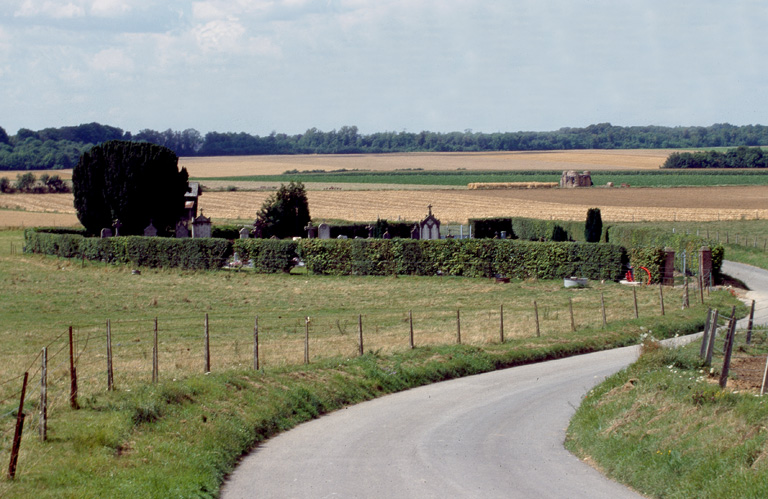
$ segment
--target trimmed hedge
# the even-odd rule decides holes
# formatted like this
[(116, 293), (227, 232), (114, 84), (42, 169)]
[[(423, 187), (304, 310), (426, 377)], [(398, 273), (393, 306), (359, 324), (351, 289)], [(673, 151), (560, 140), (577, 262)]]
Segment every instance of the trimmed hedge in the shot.
[(369, 232), (368, 227), (373, 225), (373, 238), (382, 238), (384, 234), (387, 230), (392, 238), (402, 238), (409, 239), (411, 236), (411, 230), (417, 222), (390, 222), (386, 220), (378, 220), (377, 222), (365, 223), (337, 224), (328, 224), (330, 227), (330, 237), (334, 239), (340, 236), (345, 236), (351, 239), (358, 238), (368, 238)]
[(237, 253), (241, 261), (246, 262), (252, 259), (254, 271), (262, 273), (266, 273), (289, 272), (294, 265), (297, 254), (297, 242), (290, 240), (262, 239), (237, 239), (233, 245), (233, 251)]
[(552, 242), (573, 241), (584, 242), (584, 222), (568, 221), (552, 221), (518, 217), (510, 217), (506, 218), (469, 219), (473, 238), (493, 238), (500, 235), (504, 230), (510, 239), (516, 239), (532, 241), (548, 241)]
[(113, 263), (152, 267), (194, 269), (218, 269), (225, 265), (232, 252), (232, 244), (223, 239), (182, 239), (133, 236), (106, 238), (88, 238), (75, 234), (55, 234), (43, 232), (39, 229), (26, 229), (25, 234), (25, 252), (47, 254), (67, 258), (82, 258)]
[(434, 241), (398, 240), (313, 240), (300, 240), (298, 250), (309, 271), (322, 274), (343, 275), (385, 275), (396, 274), (433, 275), (437, 274), (476, 277), (488, 277), (499, 275), (516, 278), (556, 278), (576, 276), (598, 279), (618, 280), (621, 276), (623, 267), (627, 260), (625, 251), (618, 246), (571, 243), (538, 243), (521, 241), (486, 239), (447, 239)]

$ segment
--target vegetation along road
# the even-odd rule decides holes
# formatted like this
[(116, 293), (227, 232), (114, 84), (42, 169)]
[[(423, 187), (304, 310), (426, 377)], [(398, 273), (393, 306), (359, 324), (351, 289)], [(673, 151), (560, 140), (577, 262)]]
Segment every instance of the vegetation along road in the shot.
[[(637, 358), (640, 347), (628, 347), (448, 381), (403, 392), (354, 406), (305, 424), (266, 442), (245, 458), (223, 487), (222, 498), (263, 497), (568, 497), (613, 498), (642, 496), (609, 480), (563, 448), (565, 427), (584, 394), (607, 376), (619, 371)], [(768, 271), (729, 262), (723, 268), (753, 289), (748, 297), (763, 305), (768, 293)]]

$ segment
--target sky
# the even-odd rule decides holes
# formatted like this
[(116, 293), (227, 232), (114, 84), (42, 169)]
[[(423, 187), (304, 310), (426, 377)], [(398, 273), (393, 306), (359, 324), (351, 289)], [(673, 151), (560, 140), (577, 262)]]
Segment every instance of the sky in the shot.
[(547, 131), (607, 122), (617, 125), (707, 126), (715, 123), (768, 124), (768, 28), (768, 3), (763, 0), (271, 0), (0, 0), (0, 125), (12, 136), (20, 128), (38, 129), (97, 122), (131, 131), (193, 128), (200, 131), (298, 134), (312, 127), (325, 131), (355, 125), (362, 134), (383, 131), (484, 132)]

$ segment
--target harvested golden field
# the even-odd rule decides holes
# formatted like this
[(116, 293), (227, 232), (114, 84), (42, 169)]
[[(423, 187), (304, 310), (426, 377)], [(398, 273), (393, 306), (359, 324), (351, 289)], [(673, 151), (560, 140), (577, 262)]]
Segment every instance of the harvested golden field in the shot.
[[(425, 217), (429, 203), (433, 205), (433, 211), (443, 222), (466, 223), (468, 218), (515, 216), (549, 219), (583, 220), (589, 207), (600, 207), (604, 221), (696, 221), (768, 218), (768, 186), (732, 186), (724, 187), (545, 189), (484, 190), (448, 190), (308, 191), (311, 216), (315, 219), (344, 219), (354, 221), (370, 221), (380, 218), (392, 220), (416, 220)], [(0, 196), (0, 208), (11, 208), (0, 212), (0, 227), (14, 227), (32, 225), (77, 225), (72, 194), (14, 194)], [(225, 220), (253, 220), (256, 212), (271, 191), (205, 192), (200, 199), (200, 208), (215, 222)], [(23, 221), (25, 216), (36, 216), (35, 221)]]
[(199, 178), (214, 177), (281, 174), (288, 170), (324, 170), (355, 169), (375, 171), (386, 171), (422, 169), (427, 171), (454, 170), (462, 169), (471, 170), (630, 170), (657, 169), (674, 150), (660, 149), (642, 150), (591, 150), (455, 153), (404, 153), (382, 154), (238, 156), (226, 157), (182, 157), (178, 164), (187, 168), (191, 177)]

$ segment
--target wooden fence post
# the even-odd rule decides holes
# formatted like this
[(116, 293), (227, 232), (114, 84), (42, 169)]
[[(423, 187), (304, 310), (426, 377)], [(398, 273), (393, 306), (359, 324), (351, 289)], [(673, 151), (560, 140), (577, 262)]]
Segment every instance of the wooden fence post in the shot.
[(309, 327), (310, 319), (307, 315), (305, 318), (305, 328), (304, 363), (309, 365)]
[(460, 309), (457, 309), (456, 315), (457, 335), (457, 344), (461, 345), (461, 326), (460, 313)]
[(725, 348), (723, 365), (719, 381), (719, 385), (722, 389), (726, 387), (730, 364), (733, 346), (735, 339), (735, 331), (736, 327), (735, 310), (734, 313), (730, 320), (728, 332), (726, 338), (726, 348)]
[(534, 308), (535, 317), (536, 331), (536, 336), (540, 338), (540, 329), (539, 318), (537, 302), (535, 301), (533, 302)]
[(712, 310), (713, 309), (709, 308), (706, 316), (705, 325), (702, 336), (702, 341), (700, 349), (700, 358), (704, 359), (706, 352), (707, 344), (709, 333), (710, 326), (712, 315)]
[(42, 349), (41, 364), (41, 375), (40, 408), (40, 420), (39, 429), (41, 441), (45, 442), (47, 439), (47, 382), (48, 360), (47, 346)]
[(204, 372), (208, 374), (211, 370), (210, 357), (210, 339), (209, 322), (209, 318), (208, 313), (205, 314), (204, 325)]
[(409, 310), (409, 315), (410, 337), (410, 347), (412, 350), (415, 346), (414, 342), (414, 338), (413, 319), (412, 310)]
[(159, 360), (158, 337), (158, 320), (156, 316), (154, 320), (153, 343), (153, 356), (152, 360), (153, 364), (152, 369), (152, 382), (156, 384), (159, 380)]
[(682, 305), (681, 309), (685, 309), (689, 308), (689, 286), (688, 277), (686, 274), (684, 277), (684, 284), (682, 301)]
[(573, 298), (569, 297), (569, 309), (570, 319), (571, 331), (574, 332), (576, 331), (576, 327), (575, 325), (573, 307), (572, 299)]
[(706, 355), (705, 364), (707, 365), (711, 365), (712, 358), (714, 349), (714, 345), (717, 333), (719, 316), (719, 312), (716, 308), (713, 312), (713, 316), (710, 325), (710, 333), (708, 339), (707, 351)]
[(704, 279), (703, 275), (699, 274), (698, 278), (700, 301), (701, 304), (704, 304), (704, 285), (705, 287)]
[(768, 378), (768, 355), (766, 358), (766, 362), (764, 370), (764, 373), (762, 381), (760, 394), (761, 396), (765, 394), (766, 382)]
[(751, 344), (751, 341), (753, 329), (753, 325), (755, 306), (755, 300), (752, 300), (751, 306), (748, 323), (747, 333), (746, 340), (746, 344), (749, 345)]
[(362, 320), (362, 316), (360, 313), (358, 316), (358, 322), (359, 344), (359, 355), (362, 356), (364, 355), (363, 331)]
[(661, 315), (663, 316), (665, 315), (664, 302), (663, 293), (663, 289), (662, 284), (659, 284), (659, 289), (660, 305)]
[(635, 319), (639, 319), (639, 314), (637, 298), (636, 287), (632, 286), (633, 293), (634, 309)]
[(70, 398), (69, 396), (70, 407), (75, 410), (79, 409), (79, 405), (77, 401), (77, 395), (78, 391), (77, 384), (77, 378), (76, 369), (74, 361), (73, 329), (71, 325), (69, 328), (69, 349), (70, 371)]
[(500, 307), (500, 342), (504, 344), (504, 311), (503, 304), (501, 304)]
[(28, 373), (25, 371), (23, 378), (23, 383), (17, 417), (14, 438), (12, 446), (11, 455), (8, 472), (9, 479), (13, 480), (15, 477), (22, 434), (25, 415), (23, 411), (25, 397), (28, 379)]
[(602, 318), (603, 328), (607, 327), (606, 311), (604, 299), (604, 294), (605, 293), (601, 292), (601, 302)]
[(258, 315), (256, 315), (254, 323), (254, 335), (253, 356), (254, 360), (253, 361), (254, 370), (260, 370), (259, 345), (259, 336)]
[(112, 357), (111, 325), (111, 321), (108, 319), (106, 324), (107, 332), (107, 377), (108, 391), (112, 391), (114, 389), (114, 385)]

